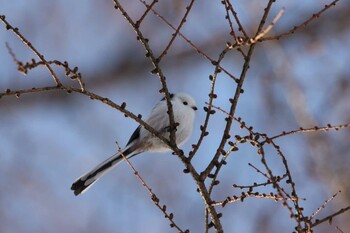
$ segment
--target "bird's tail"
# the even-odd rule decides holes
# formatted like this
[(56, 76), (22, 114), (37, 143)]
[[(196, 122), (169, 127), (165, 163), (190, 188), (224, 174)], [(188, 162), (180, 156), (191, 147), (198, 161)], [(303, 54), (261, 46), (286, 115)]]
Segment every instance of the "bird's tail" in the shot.
[[(100, 178), (116, 166), (123, 160), (123, 156), (122, 157), (121, 153), (117, 153), (101, 163), (92, 170), (89, 172), (80, 177), (72, 184), (71, 189), (72, 190), (73, 190), (75, 195), (78, 195), (83, 193), (86, 191)], [(133, 156), (137, 154), (130, 150), (132, 148), (126, 148), (126, 150), (124, 150), (123, 155), (127, 157), (128, 158), (132, 157)]]

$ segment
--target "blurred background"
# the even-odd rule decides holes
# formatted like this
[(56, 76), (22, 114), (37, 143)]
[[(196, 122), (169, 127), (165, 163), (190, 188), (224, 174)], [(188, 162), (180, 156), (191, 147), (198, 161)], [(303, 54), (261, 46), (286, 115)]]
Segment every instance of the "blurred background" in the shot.
[[(123, 164), (102, 179), (82, 196), (75, 197), (70, 189), (72, 181), (117, 151), (115, 141), (124, 146), (137, 124), (114, 109), (81, 95), (54, 91), (48, 92), (0, 98), (0, 232), (175, 232), (159, 210), (155, 207), (148, 194), (127, 165)], [(259, 43), (256, 47), (236, 113), (257, 131), (273, 136), (282, 132), (307, 127), (342, 124), (350, 122), (350, 67), (347, 63), (350, 59), (349, 1), (341, 1), (337, 5), (312, 22), (308, 27), (278, 41)], [(110, 1), (26, 0), (0, 1), (0, 12), (15, 27), (49, 60), (68, 61), (71, 67), (78, 66), (87, 89), (118, 103), (125, 101), (129, 110), (147, 116), (152, 106), (163, 96), (157, 92), (161, 87), (158, 78), (150, 73), (152, 67), (133, 31)], [(322, 218), (350, 204), (350, 128), (346, 130), (293, 135), (276, 140), (287, 158), (300, 197), (307, 198), (300, 203), (309, 216), (338, 190), (342, 191), (316, 218)], [(190, 176), (182, 172), (184, 167), (175, 155), (146, 153), (131, 159), (133, 164), (159, 198), (161, 204), (166, 204), (180, 227), (196, 232), (204, 232), (204, 205)], [(172, 92), (187, 92), (194, 96), (199, 107), (193, 136), (183, 148), (187, 153), (198, 139), (205, 115), (203, 108), (208, 98), (211, 83), (207, 77), (215, 71), (213, 65), (178, 37), (161, 64)], [(295, 224), (281, 204), (272, 200), (248, 198), (243, 202), (227, 205), (223, 210), (223, 225), (227, 232), (293, 232)], [(181, 32), (215, 61), (231, 39), (224, 7), (217, 1), (203, 1), (195, 3)], [(4, 45), (7, 41), (20, 61), (28, 61), (36, 56), (1, 24), (0, 31), (0, 92), (8, 88), (12, 90), (55, 85), (47, 69), (42, 67), (32, 70), (25, 77), (20, 73)], [(214, 191), (214, 200), (222, 200), (231, 195), (239, 195), (242, 190), (232, 188), (232, 184), (248, 185), (266, 180), (248, 165), (248, 161), (262, 169), (256, 149), (244, 144), (238, 152), (231, 155), (219, 178), (221, 183)], [(277, 35), (302, 22), (330, 2), (325, 0), (291, 1), (282, 0), (275, 3), (269, 19), (269, 23), (283, 6), (287, 10), (269, 35)], [(193, 161), (198, 170), (203, 169), (214, 155), (225, 124), (225, 115), (219, 112), (210, 120), (209, 133)], [(168, 26), (150, 12), (140, 27), (158, 55), (166, 46), (173, 32)], [(253, 36), (267, 1), (232, 1), (246, 31)], [(190, 1), (160, 1), (154, 8), (174, 26), (178, 25)], [(220, 73), (217, 83), (215, 105), (227, 110), (236, 87), (235, 81)], [(350, 228), (350, 212), (333, 219), (332, 225), (323, 224), (315, 228), (315, 232), (338, 232), (336, 225), (345, 232)], [(224, 60), (223, 67), (239, 78), (243, 62), (241, 55), (234, 50)], [(146, 8), (138, 1), (121, 1), (134, 19), (138, 19)], [(275, 172), (283, 175), (283, 165), (273, 149), (268, 151), (268, 161)], [(78, 86), (65, 77), (62, 68), (55, 69), (64, 84)], [(247, 135), (235, 122), (231, 134)], [(261, 191), (269, 192), (274, 190), (267, 188)]]

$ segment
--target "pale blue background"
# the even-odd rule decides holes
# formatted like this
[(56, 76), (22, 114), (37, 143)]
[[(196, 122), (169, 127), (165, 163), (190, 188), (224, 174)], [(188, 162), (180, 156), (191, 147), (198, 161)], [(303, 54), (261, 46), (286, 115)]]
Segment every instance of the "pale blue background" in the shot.
[[(154, 205), (147, 193), (125, 163), (103, 178), (84, 195), (75, 197), (70, 190), (71, 183), (79, 176), (116, 151), (116, 139), (122, 146), (126, 143), (137, 124), (112, 108), (81, 95), (56, 92), (24, 95), (18, 100), (14, 97), (3, 97), (0, 101), (0, 232), (177, 232), (169, 228), (169, 223)], [(276, 42), (258, 43), (236, 113), (257, 131), (274, 135), (283, 131), (312, 126), (291, 107), (293, 103), (305, 105), (308, 113), (318, 125), (346, 123), (350, 121), (349, 106), (349, 60), (350, 32), (345, 14), (349, 8), (349, 2), (341, 2), (299, 33)], [(152, 67), (133, 31), (110, 1), (88, 1), (0, 0), (0, 12), (49, 60), (67, 60), (72, 67), (78, 66), (89, 90), (120, 103), (125, 101), (129, 110), (146, 115), (154, 104), (162, 97), (157, 91), (161, 88), (158, 78), (149, 74)], [(350, 200), (347, 169), (350, 160), (349, 145), (349, 129), (338, 133), (319, 134), (331, 142), (330, 153), (318, 154), (320, 146), (310, 145), (304, 135), (292, 136), (277, 141), (282, 147), (288, 160), (300, 196), (308, 199), (301, 204), (309, 215), (340, 188), (343, 193), (324, 210), (320, 218), (345, 206)], [(188, 228), (193, 232), (203, 232), (203, 203), (190, 176), (183, 173), (183, 165), (175, 156), (146, 153), (131, 161), (160, 199), (175, 216), (175, 221), (184, 229)], [(161, 62), (171, 90), (191, 93), (197, 101), (199, 108), (193, 135), (183, 149), (188, 152), (191, 144), (197, 141), (205, 114), (203, 110), (211, 86), (208, 77), (215, 70), (209, 62), (199, 55), (181, 38), (177, 38), (167, 57)], [(247, 199), (242, 203), (229, 205), (223, 209), (223, 225), (227, 232), (292, 232), (294, 224), (285, 208), (272, 200)], [(197, 1), (182, 32), (215, 60), (230, 39), (222, 5), (217, 1)], [(54, 85), (53, 80), (44, 68), (33, 69), (26, 77), (19, 73), (5, 46), (7, 41), (21, 61), (27, 61), (36, 56), (1, 24), (0, 31), (0, 91)], [(241, 191), (230, 187), (234, 183), (245, 185), (266, 180), (248, 166), (248, 161), (262, 169), (255, 149), (247, 145), (242, 145), (239, 152), (232, 154), (220, 177), (221, 184), (214, 192), (214, 200), (221, 200), (230, 195), (239, 195)], [(278, 1), (273, 8), (269, 23), (283, 6), (287, 10), (270, 34), (282, 32), (301, 22), (329, 1)], [(221, 137), (225, 115), (217, 112), (210, 123), (209, 134), (194, 160), (195, 167), (202, 170), (210, 160)], [(164, 48), (173, 32), (162, 22), (150, 13), (142, 24), (142, 29), (157, 53)], [(264, 5), (261, 1), (250, 1), (246, 4), (233, 2), (243, 24), (251, 35), (255, 30)], [(176, 26), (184, 12), (187, 1), (163, 1), (154, 8)], [(220, 75), (216, 89), (219, 97), (214, 104), (227, 110), (229, 106), (227, 99), (233, 96), (236, 84), (224, 75)], [(231, 53), (223, 63), (227, 69), (239, 77), (243, 59), (236, 53)], [(332, 226), (325, 225), (315, 228), (320, 232), (334, 232), (337, 224), (345, 231), (348, 213), (335, 220)], [(136, 19), (145, 8), (137, 1), (125, 1), (124, 5)], [(305, 96), (301, 101), (288, 96), (291, 90), (288, 80), (294, 81)], [(271, 165), (276, 171), (283, 171), (280, 161), (273, 150), (268, 150)], [(62, 69), (58, 67), (57, 72), (64, 83), (76, 85), (65, 78)], [(231, 134), (247, 135), (234, 124)], [(339, 172), (333, 174), (329, 167)]]

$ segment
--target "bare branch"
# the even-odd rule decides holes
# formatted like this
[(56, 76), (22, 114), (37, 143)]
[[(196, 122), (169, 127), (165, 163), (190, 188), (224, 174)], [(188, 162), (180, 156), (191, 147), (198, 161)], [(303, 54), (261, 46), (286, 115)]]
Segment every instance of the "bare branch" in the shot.
[(276, 16), (271, 23), (271, 24), (268, 25), (268, 27), (265, 27), (267, 28), (263, 30), (257, 35), (252, 39), (251, 38), (250, 43), (255, 43), (269, 32), (277, 22), (284, 13), (285, 12), (285, 8), (282, 8)]
[(323, 131), (335, 130), (338, 131), (338, 130), (350, 127), (350, 123), (347, 123), (347, 124), (332, 126), (331, 124), (327, 124), (327, 126), (320, 127), (316, 126), (312, 128), (304, 129), (305, 128), (300, 128), (300, 129), (287, 132), (282, 132), (281, 134), (274, 136), (268, 139), (272, 140), (283, 137), (289, 135), (301, 133), (307, 133)]
[[(116, 9), (120, 11), (120, 12), (125, 18), (130, 25), (134, 30), (137, 35), (137, 38), (141, 43), (144, 47), (146, 51), (146, 56), (147, 58), (148, 56), (152, 63), (155, 68), (152, 72), (153, 74), (157, 74), (161, 83), (162, 87), (162, 88), (159, 93), (164, 93), (167, 104), (168, 110), (170, 130), (170, 142), (172, 146), (177, 148), (176, 141), (176, 135), (175, 133), (176, 129), (176, 125), (174, 119), (173, 109), (172, 104), (170, 99), (170, 95), (165, 78), (165, 77), (159, 65), (159, 61), (158, 61), (153, 53), (153, 52), (149, 45), (148, 40), (148, 39), (144, 37), (137, 23), (134, 22), (129, 15), (124, 9), (118, 0), (113, 0)], [(180, 150), (177, 150), (176, 153), (179, 153)], [(183, 156), (182, 152), (179, 155)]]
[(316, 219), (314, 223), (312, 223), (311, 227), (314, 227), (322, 223), (327, 221), (331, 221), (333, 218), (350, 210), (350, 206), (348, 206), (346, 207), (341, 209), (333, 214), (326, 217), (322, 219)]
[[(294, 197), (286, 197), (288, 198), (277, 196), (279, 195), (271, 193), (269, 194), (255, 192), (255, 193), (246, 192), (248, 193), (244, 192), (239, 196), (228, 197), (223, 201), (214, 201), (211, 205), (224, 207), (228, 204), (234, 203), (239, 201), (243, 202), (245, 198), (253, 198), (268, 199), (272, 199), (277, 202), (280, 201), (285, 201), (296, 200), (296, 198)], [(305, 200), (307, 199), (301, 198), (298, 199), (301, 200)]]
[[(183, 34), (180, 32), (178, 32), (178, 35), (186, 41), (196, 52), (200, 54), (205, 58), (210, 61), (211, 64), (215, 63), (215, 60), (213, 59), (202, 50), (199, 48), (189, 39)], [(168, 26), (175, 31), (176, 31), (176, 28), (168, 21), (156, 11), (152, 8), (151, 11), (158, 17)], [(231, 78), (236, 81), (238, 80), (238, 79), (225, 69), (223, 67), (219, 66), (219, 68)], [(141, 0), (138, 0), (143, 4), (144, 4), (147, 9), (149, 8), (149, 6), (145, 1)]]
[(55, 82), (57, 86), (61, 86), (62, 85), (60, 81), (54, 72), (51, 67), (47, 62), (43, 55), (40, 53), (38, 51), (19, 31), (19, 29), (17, 28), (12, 27), (5, 18), (5, 16), (4, 15), (0, 15), (0, 19), (5, 25), (7, 30), (11, 30), (29, 49), (33, 51), (38, 58), (44, 63), (46, 67), (49, 71)]
[(159, 198), (156, 195), (139, 174), (139, 173), (135, 168), (130, 162), (128, 158), (124, 156), (122, 148), (119, 146), (118, 142), (116, 142), (118, 149), (119, 152), (128, 165), (132, 170), (134, 174), (141, 183), (143, 187), (147, 190), (150, 195), (151, 198), (154, 203), (163, 213), (165, 217), (166, 218), (170, 221), (170, 225), (173, 229), (173, 227), (182, 233), (187, 232), (189, 232), (189, 230), (183, 231), (175, 222), (173, 213), (168, 214), (166, 205), (161, 206)]
[(182, 19), (180, 23), (175, 32), (176, 33), (173, 33), (172, 37), (168, 44), (161, 54), (157, 59), (159, 61), (166, 55), (169, 49), (173, 43), (178, 34), (179, 34), (180, 30), (186, 21), (188, 15), (191, 10), (194, 3), (194, 0), (191, 0), (190, 5), (186, 7), (186, 11), (185, 14)]
[(326, 207), (326, 205), (327, 205), (342, 191), (339, 191), (336, 193), (322, 204), (322, 206), (321, 206), (310, 216), (310, 220), (314, 219), (320, 212), (320, 211)]
[(276, 40), (278, 40), (283, 37), (288, 36), (303, 28), (304, 28), (313, 21), (320, 17), (323, 13), (332, 7), (336, 5), (339, 0), (335, 0), (329, 4), (324, 6), (324, 8), (318, 12), (313, 14), (312, 16), (300, 24), (287, 31), (276, 36), (268, 37), (261, 38), (259, 41)]

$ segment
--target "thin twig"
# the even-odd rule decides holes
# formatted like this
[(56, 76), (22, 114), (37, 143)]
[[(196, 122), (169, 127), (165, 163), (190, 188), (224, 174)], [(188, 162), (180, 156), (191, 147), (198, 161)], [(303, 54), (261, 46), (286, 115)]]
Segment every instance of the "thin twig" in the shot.
[(323, 131), (335, 130), (338, 131), (338, 130), (350, 127), (350, 123), (347, 123), (345, 124), (333, 126), (330, 124), (326, 125), (328, 126), (319, 127), (317, 126), (310, 128), (305, 129), (303, 128), (297, 130), (293, 130), (288, 132), (282, 132), (282, 133), (269, 138), (271, 140), (272, 140), (283, 137), (289, 135), (301, 133), (307, 133)]
[(15, 28), (10, 25), (7, 20), (6, 20), (4, 15), (0, 15), (0, 19), (5, 25), (7, 30), (11, 30), (29, 49), (33, 51), (36, 56), (43, 62), (53, 78), (57, 86), (61, 86), (62, 85), (60, 81), (51, 67), (50, 64), (48, 64), (46, 60), (42, 54), (38, 52), (38, 50), (20, 33), (18, 28)]
[(229, 6), (229, 1), (227, 0), (222, 1), (223, 5), (224, 3), (226, 14), (226, 18), (228, 21), (230, 29), (231, 30), (230, 35), (232, 35), (235, 41), (237, 41), (237, 37), (235, 31), (233, 27), (233, 24), (230, 16), (229, 11), (230, 10), (234, 12), (233, 7), (231, 6)]
[(265, 37), (260, 39), (259, 41), (276, 40), (278, 40), (283, 37), (288, 36), (303, 28), (304, 28), (313, 21), (318, 18), (326, 11), (332, 7), (336, 5), (339, 0), (335, 0), (329, 4), (324, 6), (324, 8), (319, 11), (320, 12), (315, 13), (310, 17), (308, 19), (296, 26), (295, 26), (291, 29), (290, 30), (275, 36), (269, 37)]
[(285, 8), (282, 8), (278, 13), (270, 24), (263, 30), (251, 40), (250, 39), (250, 43), (255, 43), (269, 32), (277, 22), (284, 13), (285, 12)]
[[(161, 93), (164, 93), (167, 105), (168, 111), (170, 130), (170, 136), (169, 136), (172, 147), (176, 147), (177, 149), (176, 138), (176, 133), (175, 135), (176, 128), (175, 119), (174, 121), (173, 107), (171, 101), (170, 95), (165, 78), (165, 77), (153, 52), (149, 45), (148, 40), (148, 39), (143, 36), (143, 34), (136, 23), (134, 22), (118, 0), (113, 0), (116, 9), (119, 10), (126, 20), (134, 30), (137, 35), (138, 40), (139, 40), (144, 47), (146, 51), (146, 57), (148, 57), (151, 61), (155, 69), (151, 73), (157, 74), (162, 86)], [(180, 151), (179, 149), (173, 152), (178, 153), (179, 157), (180, 155)]]
[[(216, 61), (210, 57), (200, 49), (189, 39), (183, 34), (180, 32), (177, 34), (186, 41), (197, 53), (202, 55), (205, 58), (212, 63), (213, 63)], [(176, 28), (168, 21), (165, 18), (152, 8), (151, 11), (158, 17), (167, 25), (172, 29), (176, 32)], [(238, 81), (238, 79), (224, 68), (221, 66), (218, 67), (231, 78), (236, 81)], [(149, 6), (145, 1), (141, 0), (138, 0), (143, 4), (144, 4), (147, 9)]]
[(168, 44), (161, 54), (157, 59), (160, 62), (162, 59), (167, 53), (169, 49), (173, 43), (178, 34), (179, 34), (180, 30), (186, 21), (188, 15), (191, 10), (195, 0), (191, 0), (190, 5), (186, 7), (186, 11), (185, 14), (182, 19), (180, 23), (175, 32), (176, 33), (173, 33), (172, 37)]
[[(242, 91), (243, 84), (245, 80), (249, 66), (250, 62), (255, 46), (255, 44), (251, 44), (249, 48), (247, 55), (245, 59), (238, 84), (235, 92), (234, 97), (231, 102), (231, 107), (229, 113), (229, 115), (235, 116), (235, 112), (238, 102), (238, 100)], [(226, 143), (228, 138), (232, 123), (232, 119), (228, 117), (226, 124), (221, 140), (216, 153), (211, 161), (201, 174), (202, 181), (203, 180), (207, 179), (206, 178), (214, 167), (217, 161), (221, 154), (221, 152), (224, 147)], [(272, 0), (269, 0), (269, 1), (259, 24), (256, 34), (257, 35), (261, 32), (264, 25), (267, 17), (273, 4), (276, 1)]]
[[(239, 28), (239, 32), (240, 31), (243, 33), (244, 37), (248, 38), (248, 34), (246, 32), (241, 22), (240, 21), (240, 20), (237, 13), (234, 9), (233, 6), (229, 0), (225, 0), (225, 1), (228, 5), (231, 12), (234, 17), (237, 24)], [(237, 39), (236, 37), (236, 42), (238, 42)]]
[(150, 195), (152, 200), (157, 207), (162, 211), (165, 217), (165, 218), (169, 219), (170, 223), (171, 223), (170, 226), (176, 228), (179, 232), (183, 233), (185, 232), (189, 232), (189, 230), (184, 231), (177, 225), (173, 219), (174, 216), (173, 213), (168, 214), (166, 210), (166, 205), (161, 206), (160, 204), (160, 200), (159, 199), (149, 186), (147, 184), (144, 179), (140, 176), (138, 172), (135, 168), (130, 162), (128, 158), (124, 156), (122, 149), (119, 145), (118, 142), (116, 142), (118, 149), (119, 152), (128, 165), (132, 170), (134, 174), (141, 183), (143, 187), (147, 190)]
[(326, 207), (326, 205), (327, 205), (342, 191), (339, 191), (333, 195), (320, 206), (310, 217), (310, 221), (311, 220), (317, 216), (320, 212), (320, 211)]
[[(85, 90), (85, 84), (82, 80), (82, 76), (80, 72), (78, 72), (78, 67), (71, 69), (67, 61), (61, 62), (57, 60), (52, 60), (54, 61), (47, 61), (47, 64), (54, 65), (65, 68), (65, 75), (71, 79), (72, 80), (77, 80), (82, 91), (84, 92)], [(7, 47), (9, 53), (18, 67), (17, 70), (25, 75), (27, 75), (28, 71), (29, 70), (33, 69), (39, 66), (45, 66), (45, 63), (41, 61), (35, 61), (35, 59), (33, 59), (29, 62), (24, 63), (20, 61), (16, 58), (16, 56), (11, 48), (8, 43), (6, 43), (6, 47)]]
[[(238, 184), (231, 185), (235, 188), (244, 189), (249, 189), (258, 187), (262, 186), (266, 186), (272, 184), (274, 184), (269, 180), (263, 183), (255, 183), (252, 185), (236, 185)], [(278, 177), (276, 178), (280, 181), (286, 178), (287, 176), (285, 173), (282, 177)]]
[(341, 233), (346, 233), (344, 231), (337, 226), (336, 225), (336, 230), (340, 232)]
[(159, 0), (153, 0), (153, 1), (146, 9), (146, 10), (140, 18), (140, 19), (136, 21), (136, 26), (139, 27), (141, 23), (149, 12), (158, 1)]
[(316, 219), (314, 223), (311, 224), (311, 226), (312, 228), (326, 221), (330, 221), (335, 217), (346, 212), (350, 210), (350, 206), (348, 206), (346, 207), (341, 209), (333, 214), (330, 215), (322, 219)]
[(209, 101), (208, 108), (204, 108), (206, 112), (205, 120), (203, 125), (201, 125), (201, 133), (199, 138), (196, 144), (194, 144), (194, 148), (190, 155), (189, 156), (189, 160), (191, 160), (197, 152), (200, 146), (203, 141), (204, 137), (208, 135), (207, 129), (209, 122), (210, 116), (214, 113), (211, 108), (214, 98), (217, 98), (217, 95), (213, 92), (215, 92), (215, 88), (217, 77), (220, 71), (219, 67), (226, 54), (229, 50), (228, 48), (225, 48), (220, 54), (217, 62), (215, 62), (214, 61), (215, 67), (213, 75), (210, 75), (211, 85), (211, 87), (209, 95)]
[[(239, 196), (227, 197), (225, 200), (221, 201), (215, 201), (211, 204), (214, 206), (220, 206), (225, 207), (226, 204), (229, 204), (234, 203), (239, 201), (243, 201), (244, 199), (248, 197), (253, 198), (268, 199), (272, 199), (276, 201), (276, 202), (281, 201), (288, 201), (297, 199), (294, 197), (290, 197), (284, 198), (286, 197), (280, 197), (276, 194), (271, 194), (273, 193), (268, 194), (262, 193), (252, 193), (246, 192)], [(305, 200), (307, 199), (301, 198), (298, 200)]]

